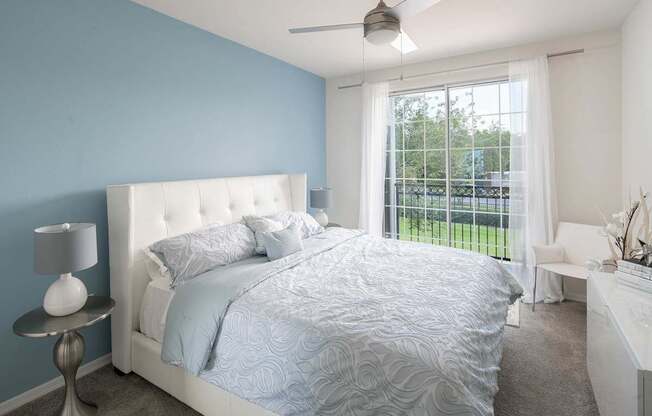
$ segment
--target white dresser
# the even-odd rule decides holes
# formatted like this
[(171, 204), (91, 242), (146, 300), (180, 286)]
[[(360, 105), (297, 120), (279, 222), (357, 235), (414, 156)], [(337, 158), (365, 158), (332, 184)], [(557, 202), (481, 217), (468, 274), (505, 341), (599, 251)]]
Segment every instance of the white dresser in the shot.
[(652, 295), (620, 285), (612, 274), (592, 272), (589, 277), (587, 285), (587, 362), (589, 375), (601, 416), (652, 416)]

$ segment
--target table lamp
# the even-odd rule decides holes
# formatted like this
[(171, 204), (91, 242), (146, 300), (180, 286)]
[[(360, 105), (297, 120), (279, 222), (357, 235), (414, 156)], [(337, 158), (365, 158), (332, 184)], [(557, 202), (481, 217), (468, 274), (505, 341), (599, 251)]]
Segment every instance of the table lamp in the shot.
[(72, 275), (72, 272), (80, 271), (91, 267), (97, 263), (96, 225), (89, 223), (67, 223), (41, 227), (34, 230), (34, 264), (35, 272), (39, 274), (60, 274), (59, 278), (48, 288), (43, 301), (43, 308), (51, 316), (64, 316), (77, 312), (85, 305), (87, 298), (87, 291), (83, 282)]
[(328, 217), (324, 210), (325, 209), (331, 207), (332, 197), (332, 188), (315, 188), (310, 190), (310, 206), (316, 209), (316, 211), (313, 215), (316, 221), (323, 227), (327, 226), (328, 222)]

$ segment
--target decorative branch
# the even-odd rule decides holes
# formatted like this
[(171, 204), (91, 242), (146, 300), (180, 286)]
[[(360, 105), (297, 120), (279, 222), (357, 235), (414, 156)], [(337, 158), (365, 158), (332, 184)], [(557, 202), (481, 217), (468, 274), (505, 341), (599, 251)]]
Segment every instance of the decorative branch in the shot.
[[(603, 233), (608, 239), (611, 252), (615, 259), (618, 258), (625, 260), (633, 258), (640, 251), (635, 246), (636, 241), (644, 248), (644, 241), (650, 241), (640, 239), (641, 234), (646, 237), (652, 236), (652, 230), (650, 230), (650, 213), (647, 204), (647, 195), (641, 188), (640, 193), (640, 200), (632, 202), (630, 194), (628, 206), (621, 212), (612, 215), (613, 221), (609, 221), (601, 214), (605, 223)], [(639, 212), (643, 215), (641, 228), (632, 240), (631, 234)], [(617, 248), (618, 254), (613, 246)]]

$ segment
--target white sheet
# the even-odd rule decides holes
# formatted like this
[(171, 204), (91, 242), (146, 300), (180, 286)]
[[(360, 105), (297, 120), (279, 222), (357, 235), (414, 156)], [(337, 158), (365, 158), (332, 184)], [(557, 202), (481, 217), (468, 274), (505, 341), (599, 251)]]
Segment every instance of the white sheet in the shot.
[(147, 287), (142, 301), (139, 319), (140, 325), (140, 332), (146, 336), (155, 340), (160, 343), (162, 343), (168, 307), (174, 294), (174, 290), (170, 289), (168, 280), (164, 279), (155, 279), (150, 282)]

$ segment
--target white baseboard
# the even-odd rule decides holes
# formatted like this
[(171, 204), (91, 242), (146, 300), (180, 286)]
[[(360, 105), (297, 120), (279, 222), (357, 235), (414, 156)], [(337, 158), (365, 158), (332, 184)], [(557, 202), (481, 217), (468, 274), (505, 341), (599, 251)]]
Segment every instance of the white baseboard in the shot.
[[(59, 376), (45, 383), (35, 387), (21, 394), (0, 403), (0, 415), (4, 415), (60, 387), (64, 386), (64, 380), (62, 376)], [(111, 363), (111, 352), (79, 367), (77, 374), (77, 378), (82, 377), (110, 363)]]

